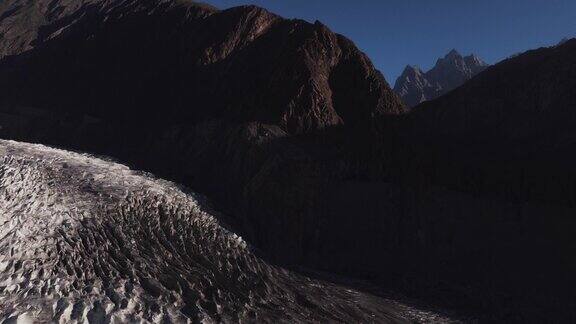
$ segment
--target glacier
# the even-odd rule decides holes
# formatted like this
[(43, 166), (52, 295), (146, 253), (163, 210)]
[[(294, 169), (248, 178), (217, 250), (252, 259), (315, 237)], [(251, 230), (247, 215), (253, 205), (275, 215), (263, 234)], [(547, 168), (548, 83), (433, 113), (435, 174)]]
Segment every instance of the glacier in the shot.
[(48, 322), (73, 323), (137, 323), (294, 322), (450, 322), (447, 318), (431, 312), (416, 309), (399, 302), (313, 278), (269, 264), (258, 255), (247, 242), (230, 230), (204, 198), (177, 185), (104, 158), (52, 148), (41, 145), (1, 140), (0, 149), (0, 323)]

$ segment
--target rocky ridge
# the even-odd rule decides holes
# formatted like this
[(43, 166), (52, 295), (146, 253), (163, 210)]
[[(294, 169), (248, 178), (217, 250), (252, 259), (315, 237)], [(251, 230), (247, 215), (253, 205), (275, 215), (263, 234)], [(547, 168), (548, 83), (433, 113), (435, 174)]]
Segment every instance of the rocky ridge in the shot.
[[(402, 106), (381, 75), (364, 55), (348, 40), (331, 32), (322, 23), (310, 24), (303, 21), (283, 19), (260, 8), (249, 6), (220, 11), (188, 1), (121, 1), (39, 1), (32, 5), (16, 0), (3, 2), (4, 11), (1, 25), (0, 56), (13, 55), (4, 60), (2, 75), (4, 89), (0, 101), (4, 105), (15, 104), (50, 110), (72, 111), (102, 119), (120, 119), (130, 127), (162, 118), (163, 124), (224, 118), (229, 120), (260, 121), (277, 124), (292, 135), (337, 125), (357, 123), (376, 114), (394, 114), (403, 112)], [(75, 80), (82, 75), (92, 76), (80, 84)], [(8, 89), (29, 89), (14, 92)], [(42, 75), (52, 76), (47, 81)], [(14, 56), (25, 51), (26, 55)]]
[(403, 100), (409, 107), (413, 107), (425, 101), (434, 99), (460, 86), (485, 69), (488, 65), (475, 55), (463, 56), (459, 54), (456, 50), (452, 50), (443, 58), (438, 59), (434, 67), (430, 71), (424, 72), (417, 67), (411, 66), (407, 66), (401, 75), (395, 82), (394, 90)]

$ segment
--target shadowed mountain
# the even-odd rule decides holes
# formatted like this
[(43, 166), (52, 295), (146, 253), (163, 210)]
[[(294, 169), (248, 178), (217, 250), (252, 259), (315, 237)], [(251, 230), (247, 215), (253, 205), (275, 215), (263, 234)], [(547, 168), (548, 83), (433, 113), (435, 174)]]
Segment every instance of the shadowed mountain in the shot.
[(297, 20), (286, 20), (257, 7), (241, 7), (220, 11), (184, 1), (81, 1), (39, 1), (22, 7), (19, 0), (3, 2), (7, 9), (2, 22), (5, 35), (0, 46), (6, 56), (33, 47), (25, 55), (5, 58), (2, 71), (3, 90), (0, 102), (4, 105), (14, 104), (91, 116), (120, 123), (127, 127), (146, 129), (152, 125), (165, 127), (171, 124), (222, 118), (237, 121), (260, 121), (278, 125), (291, 134), (303, 133), (336, 125), (356, 123), (375, 114), (400, 113), (403, 109), (379, 72), (375, 70), (369, 60), (348, 40), (331, 32), (320, 23), (312, 24)]
[[(352, 153), (342, 148), (342, 142), (351, 142), (357, 135), (343, 134), (342, 129), (365, 129), (373, 117), (393, 115), (404, 112), (403, 105), (365, 55), (348, 40), (331, 32), (320, 23), (312, 24), (299, 20), (287, 20), (256, 7), (240, 7), (222, 11), (182, 1), (116, 1), (38, 2), (19, 7), (20, 1), (8, 2), (4, 30), (13, 30), (30, 16), (43, 17), (20, 38), (12, 35), (15, 44), (27, 44), (28, 35), (45, 35), (31, 43), (31, 49), (20, 54), (5, 57), (0, 63), (0, 118), (4, 137), (58, 145), (110, 155), (185, 183), (236, 210), (237, 220), (257, 245), (269, 249), (278, 261), (296, 264), (304, 257), (315, 259), (312, 245), (323, 239), (316, 234), (318, 223), (315, 209), (329, 173), (340, 178), (349, 172), (336, 156)], [(333, 165), (344, 170), (327, 169)]]
[(429, 71), (424, 73), (417, 67), (407, 66), (402, 74), (396, 81), (394, 90), (403, 100), (408, 106), (412, 107), (422, 102), (434, 99), (460, 86), (477, 74), (483, 71), (488, 65), (476, 56), (474, 55), (463, 57), (454, 49), (443, 58), (439, 59), (434, 67)]
[[(439, 280), (467, 283), (468, 290), (475, 286), (472, 282), (482, 285), (471, 289), (486, 296), (478, 300), (501, 311), (508, 311), (513, 321), (545, 321), (547, 316), (561, 322), (573, 322), (576, 291), (572, 273), (576, 270), (576, 262), (572, 256), (575, 244), (576, 224), (572, 214), (576, 205), (576, 175), (574, 171), (576, 140), (576, 94), (573, 90), (576, 85), (576, 39), (558, 46), (532, 50), (488, 68), (467, 83), (444, 96), (415, 107), (412, 112), (395, 123), (382, 123), (383, 138), (397, 137), (386, 145), (380, 157), (390, 157), (383, 173), (391, 181), (412, 188), (423, 188), (419, 195), (426, 197), (438, 195), (430, 188), (441, 188), (483, 201), (479, 204), (450, 199), (443, 195), (446, 210), (423, 209), (429, 222), (435, 213), (451, 224), (463, 221), (451, 235), (471, 226), (477, 227), (467, 234), (466, 242), (476, 241), (474, 247), (458, 248), (464, 255), (454, 258), (461, 263), (445, 268), (438, 264), (434, 265), (449, 272), (449, 276)], [(423, 236), (434, 246), (443, 234), (434, 232), (432, 224), (424, 226)], [(461, 279), (452, 271), (463, 264), (476, 266), (482, 273), (461, 270)], [(452, 253), (450, 248), (435, 255), (441, 260)], [(501, 297), (487, 292), (491, 289), (501, 292)], [(452, 216), (448, 216), (455, 209), (459, 210)], [(427, 198), (421, 198), (421, 205)]]
[(3, 58), (0, 62), (0, 136), (45, 143), (110, 155), (184, 184), (214, 200), (231, 218), (231, 225), (270, 260), (293, 267), (301, 266), (373, 280), (375, 286), (394, 287), (419, 298), (479, 315), (488, 321), (524, 322), (569, 321), (574, 319), (573, 273), (574, 181), (571, 170), (574, 93), (574, 41), (555, 48), (535, 50), (493, 66), (445, 96), (418, 106), (409, 114), (372, 64), (349, 40), (331, 32), (323, 25), (284, 19), (256, 7), (242, 7), (221, 11), (183, 1), (58, 1), (4, 1), (1, 14)]

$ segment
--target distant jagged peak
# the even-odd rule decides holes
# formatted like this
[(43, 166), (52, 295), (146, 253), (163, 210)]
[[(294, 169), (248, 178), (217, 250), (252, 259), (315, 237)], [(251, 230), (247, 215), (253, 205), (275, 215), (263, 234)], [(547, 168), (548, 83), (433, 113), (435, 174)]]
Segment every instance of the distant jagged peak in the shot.
[(470, 73), (467, 71), (472, 71), (473, 74), (477, 74), (473, 71), (481, 70), (489, 65), (475, 54), (471, 54), (466, 56), (461, 55), (460, 52), (455, 49), (453, 49), (442, 58), (438, 59), (435, 66), (430, 70), (425, 73), (429, 76), (429, 74), (436, 74), (437, 72), (441, 72), (441, 74), (445, 74), (444, 71), (447, 68), (451, 69), (455, 68), (466, 73)]
[(428, 71), (424, 72), (415, 66), (408, 65), (402, 74), (396, 81), (394, 89), (402, 98), (408, 106), (412, 107), (424, 101), (434, 99), (444, 94), (461, 85), (485, 69), (489, 65), (473, 53), (467, 56), (462, 56), (458, 50), (452, 48), (445, 56), (438, 59), (434, 67)]
[(401, 80), (405, 80), (409, 83), (413, 82), (417, 80), (425, 79), (424, 74), (425, 74), (421, 69), (421, 68), (415, 65), (407, 65), (404, 69), (401, 75), (396, 81), (395, 87), (399, 86), (398, 82)]
[(456, 63), (458, 65), (462, 65), (463, 63), (467, 65), (471, 68), (474, 66), (488, 66), (488, 64), (475, 54), (471, 54), (464, 57), (457, 49), (453, 49), (441, 59), (440, 57), (437, 61), (436, 66), (441, 65), (452, 64)]
[(422, 74), (424, 73), (421, 69), (421, 68), (415, 65), (407, 65), (404, 69), (404, 70), (402, 74), (404, 76), (409, 76)]
[(456, 49), (452, 49), (449, 53), (445, 55), (444, 59), (448, 59), (461, 58), (462, 56)]
[(470, 54), (472, 55), (465, 56), (464, 59), (468, 65), (475, 64), (473, 65), (484, 66), (488, 66), (489, 64), (487, 63), (478, 56), (475, 54)]

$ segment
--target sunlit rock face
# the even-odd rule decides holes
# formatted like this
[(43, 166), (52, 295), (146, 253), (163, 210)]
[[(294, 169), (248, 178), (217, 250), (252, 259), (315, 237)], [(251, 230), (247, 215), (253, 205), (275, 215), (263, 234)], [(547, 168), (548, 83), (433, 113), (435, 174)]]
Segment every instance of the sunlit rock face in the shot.
[(285, 322), (405, 322), (419, 319), (442, 319), (431, 314), (414, 310), (394, 302), (302, 276), (270, 265), (256, 256), (244, 240), (224, 227), (212, 211), (200, 197), (183, 191), (172, 183), (154, 178), (119, 164), (85, 155), (48, 148), (44, 146), (2, 141), (0, 149), (0, 319), (48, 322), (88, 322), (92, 323), (121, 322)]

